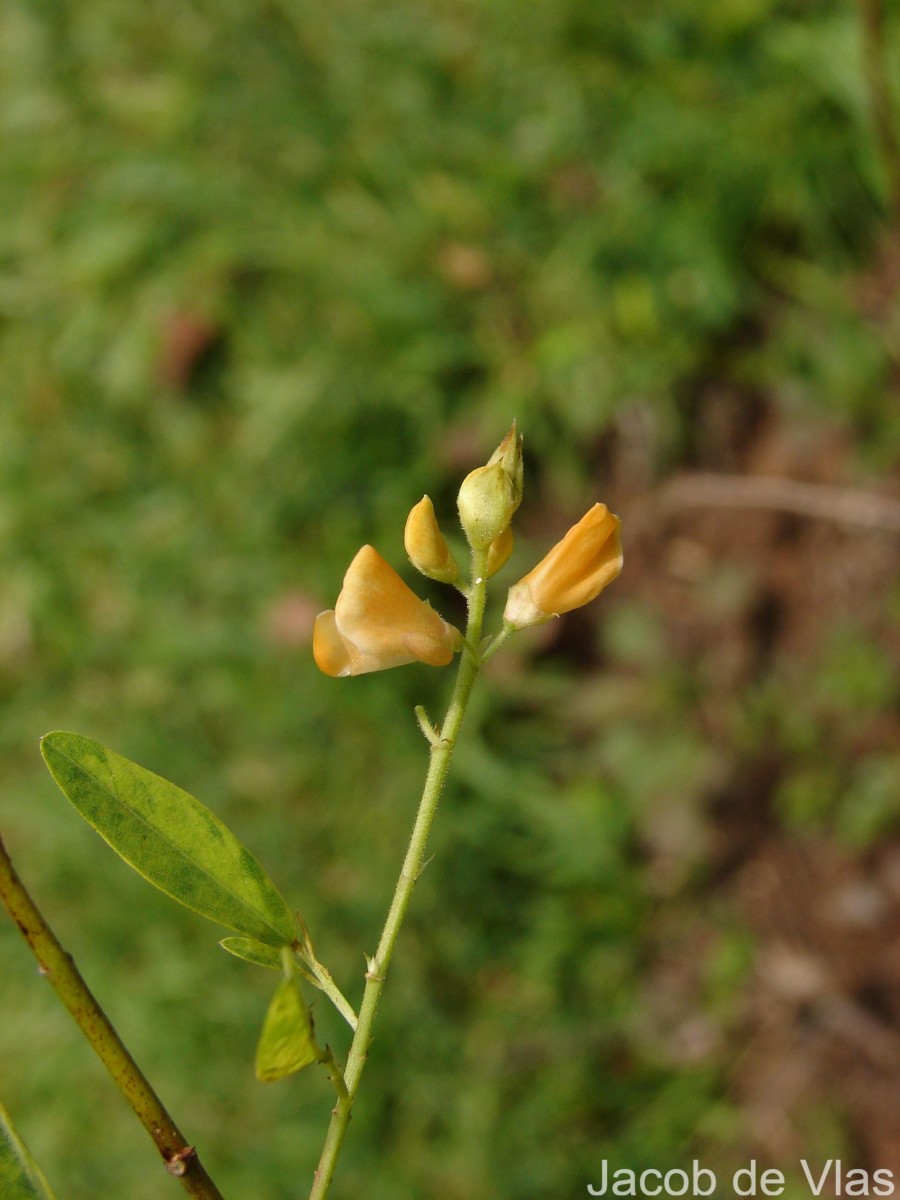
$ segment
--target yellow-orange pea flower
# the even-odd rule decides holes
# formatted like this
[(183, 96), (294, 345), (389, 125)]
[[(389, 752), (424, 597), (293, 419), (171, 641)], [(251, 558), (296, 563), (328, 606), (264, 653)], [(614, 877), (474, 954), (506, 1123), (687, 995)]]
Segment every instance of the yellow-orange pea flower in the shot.
[(363, 674), (419, 661), (435, 666), (447, 665), (461, 645), (461, 634), (418, 597), (373, 547), (366, 545), (358, 552), (347, 570), (335, 608), (322, 613), (316, 618), (313, 636), (313, 651), (316, 664), (325, 674), (337, 677)]
[(621, 573), (623, 558), (620, 537), (620, 520), (603, 504), (598, 503), (557, 543), (539, 564), (510, 589), (503, 619), (515, 629), (535, 625), (589, 603)]

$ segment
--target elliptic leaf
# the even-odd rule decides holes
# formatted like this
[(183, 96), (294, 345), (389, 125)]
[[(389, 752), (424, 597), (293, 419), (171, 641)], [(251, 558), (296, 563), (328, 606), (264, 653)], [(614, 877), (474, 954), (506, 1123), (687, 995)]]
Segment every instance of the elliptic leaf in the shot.
[(295, 937), (295, 925), (288, 906), (258, 862), (212, 812), (185, 791), (92, 740), (71, 732), (51, 732), (41, 740), (42, 755), (58, 786), (81, 814), (125, 861), (163, 892), (208, 918), (266, 944), (278, 947), (291, 944)]
[(0, 1104), (0, 1195), (5, 1200), (54, 1200), (53, 1195), (42, 1173), (27, 1148), (14, 1131), (5, 1108)]
[(219, 944), (225, 950), (239, 958), (259, 966), (278, 970), (282, 970), (282, 959), (279, 951), (252, 938), (240, 936), (231, 936), (220, 940)]
[(318, 1057), (310, 1017), (296, 978), (285, 978), (279, 983), (266, 1015), (257, 1049), (255, 1069), (257, 1076), (263, 1082), (275, 1081), (298, 1071), (316, 1061)]

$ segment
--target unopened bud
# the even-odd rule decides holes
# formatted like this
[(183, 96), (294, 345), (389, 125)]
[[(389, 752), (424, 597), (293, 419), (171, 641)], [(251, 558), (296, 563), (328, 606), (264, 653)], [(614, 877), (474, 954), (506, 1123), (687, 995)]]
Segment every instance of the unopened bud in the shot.
[(470, 473), (462, 483), (458, 496), (458, 508), (462, 527), (472, 548), (477, 551), (485, 551), (496, 538), (508, 527), (517, 506), (513, 482), (500, 463), (492, 463), (476, 469)]
[(486, 569), (486, 577), (490, 578), (500, 570), (507, 562), (512, 552), (514, 545), (514, 536), (510, 526), (488, 546)]
[(445, 583), (454, 583), (459, 577), (458, 566), (440, 530), (430, 498), (426, 494), (411, 510), (407, 519), (404, 536), (404, 543), (407, 554), (414, 567), (426, 577)]
[(509, 431), (488, 461), (488, 465), (499, 463), (508, 475), (513, 485), (515, 501), (514, 512), (522, 501), (524, 473), (522, 447), (523, 449), (523, 437), (517, 433), (516, 423), (514, 420)]

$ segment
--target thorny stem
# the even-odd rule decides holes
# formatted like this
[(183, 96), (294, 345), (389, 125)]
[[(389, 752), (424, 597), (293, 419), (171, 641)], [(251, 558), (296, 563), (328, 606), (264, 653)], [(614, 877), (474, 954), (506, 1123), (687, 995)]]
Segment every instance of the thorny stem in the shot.
[[(309, 1200), (324, 1200), (328, 1195), (373, 1035), (377, 1008), (398, 935), (423, 864), (427, 840), (474, 683), (481, 665), (481, 658), (464, 650), (460, 656), (454, 691), (438, 739), (431, 743), (429, 766), (412, 834), (376, 953), (369, 961), (364, 992), (356, 1032), (351, 1045), (345, 1072), (346, 1095), (339, 1095), (326, 1136)], [(473, 558), (472, 586), (468, 592), (469, 608), (465, 640), (468, 646), (479, 646), (486, 602), (485, 556), (475, 554)]]
[(62, 947), (22, 883), (0, 838), (0, 898), (37, 958), (40, 973), (46, 977), (79, 1026), (159, 1150), (168, 1172), (177, 1178), (188, 1195), (199, 1200), (223, 1200), (220, 1192), (203, 1167), (193, 1146), (189, 1145), (124, 1045), (79, 972), (72, 957)]

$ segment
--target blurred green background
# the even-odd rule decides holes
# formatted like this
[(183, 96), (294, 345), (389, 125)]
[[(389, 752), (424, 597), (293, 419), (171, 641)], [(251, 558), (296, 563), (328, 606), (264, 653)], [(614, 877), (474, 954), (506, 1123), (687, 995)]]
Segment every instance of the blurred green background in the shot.
[[(624, 517), (625, 574), (594, 606), (515, 639), (493, 663), (473, 707), (380, 1014), (379, 1031), (333, 1194), (381, 1200), (562, 1200), (597, 1182), (603, 1157), (620, 1167), (741, 1166), (751, 1157), (787, 1172), (789, 1196), (807, 1196), (800, 1157), (900, 1171), (900, 755), (897, 748), (900, 168), (893, 95), (900, 82), (900, 20), (874, 0), (619, 0), (422, 0), (217, 0), (9, 0), (0, 11), (0, 674), (3, 836), (33, 893), (229, 1200), (304, 1197), (333, 1101), (321, 1071), (265, 1087), (252, 1078), (252, 1056), (272, 977), (219, 951), (214, 929), (144, 886), (77, 818), (41, 767), (38, 736), (57, 727), (89, 734), (196, 793), (256, 852), (312, 929), (320, 955), (356, 1003), (398, 867), (427, 758), (412, 706), (442, 711), (451, 675), (419, 666), (342, 682), (317, 675), (308, 649), (312, 615), (334, 602), (346, 564), (365, 540), (407, 574), (401, 536), (407, 509), (427, 490), (449, 530), (458, 480), (487, 457), (515, 417), (526, 438), (527, 484), (514, 559), (498, 580), (498, 597), (598, 498)], [(4, 1103), (62, 1199), (179, 1195), (9, 924), (0, 925), (0, 1084)], [(347, 1037), (320, 998), (317, 1027), (342, 1055)], [(451, 619), (454, 597), (415, 583)]]

